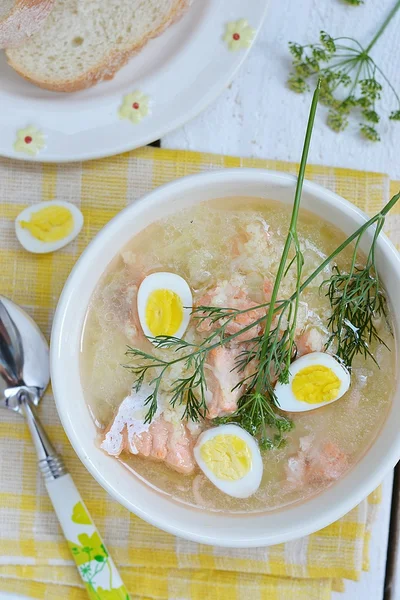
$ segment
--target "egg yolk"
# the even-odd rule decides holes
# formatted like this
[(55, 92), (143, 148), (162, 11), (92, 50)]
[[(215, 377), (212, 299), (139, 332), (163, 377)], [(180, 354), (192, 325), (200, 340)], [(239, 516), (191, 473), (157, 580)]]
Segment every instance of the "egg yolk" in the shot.
[(340, 380), (333, 370), (323, 365), (311, 365), (300, 370), (295, 376), (292, 382), (292, 389), (295, 399), (312, 404), (316, 404), (330, 401), (335, 399), (338, 395), (341, 383)]
[(226, 435), (220, 434), (207, 441), (201, 446), (200, 453), (201, 457), (208, 468), (218, 479), (229, 481), (235, 481), (241, 479), (251, 470), (252, 458), (250, 450), (245, 441), (236, 435)]
[(148, 297), (145, 314), (146, 323), (151, 333), (154, 337), (161, 335), (166, 335), (171, 336), (175, 334), (181, 325), (183, 318), (183, 306), (180, 297), (173, 291), (166, 289), (159, 289), (152, 292)]
[(29, 221), (20, 221), (19, 223), (23, 229), (27, 229), (35, 239), (45, 242), (53, 242), (58, 241), (66, 237), (72, 232), (74, 224), (73, 218), (70, 210), (63, 206), (48, 206), (33, 213)]

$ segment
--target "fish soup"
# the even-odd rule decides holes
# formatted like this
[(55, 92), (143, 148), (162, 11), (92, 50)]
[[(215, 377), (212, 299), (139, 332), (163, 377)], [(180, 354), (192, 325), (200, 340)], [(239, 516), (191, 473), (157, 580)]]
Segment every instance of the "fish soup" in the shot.
[[(351, 356), (347, 338), (338, 339), (335, 305), (340, 290), (337, 276), (349, 272), (354, 248), (350, 245), (325, 267), (299, 292), (299, 287), (344, 240), (344, 234), (306, 211), (299, 211), (297, 256), (291, 249), (276, 297), (274, 287), (290, 223), (290, 208), (276, 202), (246, 198), (233, 198), (204, 203), (152, 224), (135, 237), (110, 264), (91, 300), (82, 334), (81, 377), (85, 396), (97, 427), (99, 447), (123, 463), (132, 475), (181, 502), (215, 511), (245, 512), (270, 511), (312, 497), (342, 477), (360, 460), (376, 438), (388, 414), (395, 385), (395, 344), (390, 325), (390, 307), (370, 315), (375, 334), (364, 351)], [(366, 263), (365, 256), (357, 256), (357, 269)]]

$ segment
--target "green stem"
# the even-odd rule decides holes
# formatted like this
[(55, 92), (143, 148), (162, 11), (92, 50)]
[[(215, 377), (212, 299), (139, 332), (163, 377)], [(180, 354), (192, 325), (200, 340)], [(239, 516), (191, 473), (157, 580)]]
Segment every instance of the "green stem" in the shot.
[(102, 600), (101, 599), (96, 589), (93, 584), (92, 580), (88, 580), (87, 583), (87, 584), (90, 588), (93, 593), (98, 600)]
[(397, 92), (391, 83), (388, 79), (385, 74), (379, 66), (374, 63), (375, 68), (376, 68), (385, 80), (387, 84), (388, 84), (394, 95), (399, 105), (400, 105), (400, 100), (399, 96)]
[[(305, 172), (314, 122), (319, 98), (321, 81), (319, 80), (313, 96), (307, 127), (297, 182), (291, 219), (289, 228), (289, 232), (284, 247), (273, 289), (270, 302), (270, 306), (274, 309), (268, 311), (265, 329), (263, 335), (263, 343), (260, 355), (260, 364), (263, 364), (266, 356), (267, 346), (267, 342), (270, 332), (275, 310), (274, 310), (281, 282), (284, 276), (289, 251), (293, 240), (297, 238), (297, 223)], [(256, 385), (256, 393), (262, 393), (262, 377), (258, 377)], [(297, 289), (295, 295), (297, 297)]]
[(112, 587), (112, 569), (108, 557), (107, 559), (107, 564), (109, 571), (109, 587), (111, 591)]
[[(330, 71), (344, 66), (345, 65), (350, 63), (357, 62), (358, 59), (357, 56), (353, 56), (342, 60), (336, 63), (323, 68), (321, 71), (322, 72)], [(318, 70), (313, 73), (318, 73)]]
[[(361, 50), (363, 51), (363, 49), (360, 43), (356, 39), (349, 37), (337, 37), (339, 38), (334, 38), (334, 40), (335, 42), (341, 40), (347, 40), (352, 42), (358, 45)], [(351, 49), (349, 48), (353, 49), (355, 48), (343, 46), (344, 48)], [(337, 45), (336, 47), (338, 47)]]
[[(339, 254), (351, 243), (361, 235), (372, 225), (385, 216), (398, 201), (400, 198), (400, 191), (386, 204), (380, 212), (361, 226), (350, 236), (336, 249), (329, 255), (305, 281), (300, 288), (300, 293), (318, 276), (320, 272), (324, 270), (335, 257)], [(294, 299), (295, 295), (294, 293), (289, 299), (290, 301)]]
[(99, 564), (97, 564), (93, 574), (91, 578), (92, 581), (94, 581), (97, 575), (103, 571), (105, 566), (105, 562)]
[(360, 59), (360, 63), (358, 68), (357, 71), (356, 76), (353, 82), (353, 84), (348, 95), (348, 96), (352, 96), (353, 93), (358, 83), (358, 82), (362, 68), (364, 63), (364, 59)]
[(372, 39), (370, 43), (365, 50), (365, 53), (368, 54), (377, 41), (381, 36), (388, 25), (400, 7), (400, 0), (397, 0), (396, 4), (394, 6), (381, 26), (375, 35)]

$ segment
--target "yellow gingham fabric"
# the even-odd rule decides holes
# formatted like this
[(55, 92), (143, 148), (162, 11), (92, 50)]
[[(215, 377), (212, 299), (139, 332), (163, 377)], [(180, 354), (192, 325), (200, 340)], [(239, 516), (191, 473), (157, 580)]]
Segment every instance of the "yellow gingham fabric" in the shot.
[[(156, 599), (163, 600), (329, 600), (332, 590), (343, 590), (343, 578), (358, 580), (363, 569), (368, 569), (368, 547), (371, 525), (380, 497), (379, 489), (338, 522), (306, 538), (267, 548), (233, 550), (203, 546), (173, 537), (145, 523), (114, 502), (91, 477), (75, 455), (60, 425), (50, 389), (40, 404), (41, 417), (57, 449), (62, 455), (99, 529), (104, 536), (132, 596), (132, 600)], [(223, 167), (261, 167), (296, 173), (297, 165), (280, 162), (227, 157), (205, 154), (146, 148), (112, 158), (80, 164), (48, 165), (14, 162), (0, 158), (0, 253), (1, 281), (0, 292), (24, 306), (48, 336), (56, 303), (66, 278), (78, 256), (93, 237), (118, 211), (156, 186), (185, 175)], [(0, 414), (0, 590), (23, 594), (44, 600), (86, 600), (86, 594), (82, 587), (36, 466), (36, 460), (27, 429), (19, 416), (3, 410)], [(56, 253), (47, 255), (29, 255), (18, 245), (14, 232), (14, 219), (27, 204), (56, 198), (72, 202), (82, 209), (85, 220), (82, 232), (74, 242)], [(376, 212), (399, 187), (382, 174), (358, 172), (346, 169), (308, 166), (306, 177), (330, 188), (370, 213)], [(400, 245), (400, 206), (387, 220), (386, 230), (396, 245)]]

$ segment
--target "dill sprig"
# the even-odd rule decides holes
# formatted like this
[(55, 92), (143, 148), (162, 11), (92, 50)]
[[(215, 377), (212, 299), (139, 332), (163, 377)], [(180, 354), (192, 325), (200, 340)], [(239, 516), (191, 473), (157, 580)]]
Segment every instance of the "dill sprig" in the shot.
[[(207, 410), (206, 394), (207, 386), (205, 371), (209, 353), (220, 346), (229, 345), (245, 332), (256, 331), (256, 325), (261, 325), (262, 333), (247, 341), (236, 361), (234, 369), (244, 376), (236, 386), (245, 389), (236, 410), (232, 415), (214, 420), (215, 424), (226, 422), (237, 422), (258, 439), (264, 448), (279, 447), (284, 443), (284, 433), (290, 430), (293, 425), (291, 421), (279, 412), (277, 399), (274, 390), (274, 382), (278, 380), (284, 382), (288, 380), (290, 365), (295, 353), (295, 331), (300, 295), (310, 284), (346, 247), (355, 242), (353, 269), (349, 270), (353, 278), (364, 270), (375, 277), (377, 294), (385, 302), (376, 272), (375, 259), (375, 245), (387, 214), (400, 198), (400, 193), (393, 197), (379, 213), (364, 223), (337, 248), (301, 283), (303, 260), (297, 233), (297, 222), (306, 162), (318, 98), (318, 86), (313, 98), (300, 167), (290, 225), (270, 301), (244, 310), (229, 308), (199, 306), (193, 310), (193, 317), (201, 323), (208, 318), (213, 328), (198, 345), (173, 336), (159, 336), (150, 340), (158, 350), (169, 349), (173, 351), (172, 357), (165, 358), (130, 346), (125, 354), (133, 361), (124, 366), (136, 376), (132, 389), (139, 390), (146, 379), (154, 389), (145, 402), (148, 409), (145, 422), (151, 422), (158, 408), (158, 396), (163, 379), (167, 371), (180, 362), (183, 374), (174, 382), (170, 391), (171, 406), (184, 405), (183, 417), (195, 421), (205, 418)], [(376, 226), (366, 266), (362, 269), (356, 265), (357, 248), (363, 234), (373, 225)], [(235, 333), (229, 334), (226, 326), (241, 314), (253, 312), (264, 308), (264, 314)], [(289, 298), (278, 299), (280, 285), (292, 264), (296, 264), (296, 289)], [(333, 279), (339, 274), (336, 269), (328, 283), (336, 284), (335, 301), (338, 308), (345, 291), (349, 291), (351, 286)], [(378, 314), (378, 307), (368, 300), (362, 306), (372, 314)], [(330, 329), (336, 338), (341, 332), (336, 325)], [(363, 283), (357, 286), (358, 293), (367, 287)], [(356, 293), (352, 298), (353, 305), (359, 301)], [(359, 344), (354, 351), (359, 352), (363, 349)], [(290, 252), (295, 253), (289, 261)]]
[[(247, 314), (252, 309), (240, 309), (198, 305), (192, 309), (192, 317), (196, 320), (198, 325), (206, 322), (212, 326), (218, 325), (218, 327), (213, 330), (207, 338), (207, 342), (209, 343), (215, 339), (224, 340), (227, 336), (226, 330), (229, 324), (237, 319), (237, 317), (243, 314)], [(250, 326), (249, 329), (253, 329), (265, 321), (265, 317), (261, 317), (258, 319), (253, 321)], [(256, 309), (267, 309), (270, 303), (269, 302), (257, 305)], [(237, 336), (248, 330), (246, 328), (237, 333)]]
[(342, 131), (348, 126), (350, 113), (355, 113), (361, 117), (360, 132), (368, 140), (379, 141), (380, 137), (376, 126), (380, 120), (377, 105), (386, 84), (391, 91), (397, 105), (388, 118), (392, 120), (400, 120), (400, 97), (382, 70), (369, 54), (400, 7), (400, 0), (397, 0), (395, 5), (369, 44), (364, 48), (356, 39), (349, 37), (333, 38), (327, 33), (321, 30), (319, 43), (303, 45), (291, 42), (288, 46), (293, 57), (292, 70), (288, 79), (288, 85), (294, 92), (301, 93), (309, 90), (309, 81), (318, 78), (321, 82), (320, 102), (329, 108), (327, 119), (328, 126), (336, 132)]
[(205, 416), (207, 408), (206, 401), (206, 383), (204, 375), (204, 366), (207, 354), (196, 346), (182, 339), (171, 336), (158, 336), (150, 339), (158, 349), (165, 348), (172, 348), (178, 353), (183, 350), (188, 350), (187, 354), (168, 361), (140, 349), (129, 347), (125, 353), (126, 356), (136, 361), (140, 359), (140, 363), (134, 362), (123, 366), (136, 376), (132, 389), (139, 391), (147, 376), (150, 376), (150, 384), (153, 388), (152, 392), (146, 399), (144, 404), (148, 409), (144, 422), (149, 424), (153, 419), (158, 409), (158, 397), (162, 381), (168, 369), (178, 362), (183, 362), (185, 370), (189, 372), (187, 376), (176, 379), (170, 391), (171, 396), (170, 403), (172, 407), (179, 405), (185, 405), (183, 417), (193, 421), (197, 421)]
[[(158, 405), (158, 396), (162, 380), (167, 370), (180, 361), (188, 373), (175, 381), (171, 390), (171, 405), (184, 404), (185, 408), (183, 416), (196, 421), (206, 416), (206, 384), (205, 366), (208, 355), (215, 348), (230, 342), (259, 323), (264, 325), (263, 335), (252, 339), (251, 350), (240, 353), (235, 367), (241, 374), (250, 363), (254, 364), (254, 374), (242, 378), (237, 387), (245, 386), (248, 391), (240, 400), (237, 411), (230, 417), (247, 429), (259, 435), (265, 445), (271, 439), (281, 443), (282, 432), (290, 427), (288, 419), (279, 416), (272, 407), (278, 405), (274, 389), (274, 381), (288, 381), (289, 367), (292, 360), (302, 272), (304, 261), (297, 233), (297, 223), (305, 171), (320, 88), (318, 84), (313, 96), (301, 160), (290, 224), (271, 297), (271, 301), (260, 306), (269, 309), (264, 316), (234, 334), (227, 335), (227, 327), (238, 315), (249, 311), (240, 311), (232, 308), (198, 307), (193, 314), (200, 323), (209, 318), (212, 325), (218, 325), (198, 347), (176, 337), (160, 336), (151, 340), (158, 349), (173, 348), (177, 352), (188, 350), (187, 354), (168, 361), (135, 348), (129, 348), (126, 355), (135, 360), (142, 360), (139, 364), (124, 365), (136, 376), (133, 388), (138, 391), (149, 374), (153, 390), (144, 403), (148, 408), (145, 421), (150, 423), (156, 413)], [(292, 263), (296, 265), (296, 292), (290, 300), (279, 302), (278, 295), (281, 283)], [(267, 437), (267, 427), (277, 431), (273, 438)], [(294, 250), (294, 255), (288, 263), (289, 252)]]
[(382, 317), (387, 320), (386, 298), (380, 284), (375, 261), (375, 251), (376, 241), (383, 227), (385, 216), (379, 216), (365, 266), (357, 265), (357, 252), (363, 233), (360, 234), (356, 240), (349, 272), (342, 272), (336, 264), (333, 268), (333, 273), (329, 280), (325, 281), (321, 286), (328, 285), (326, 294), (329, 299), (332, 309), (332, 313), (328, 321), (328, 328), (332, 331), (326, 346), (327, 350), (332, 344), (336, 345), (335, 353), (350, 369), (354, 358), (358, 354), (362, 354), (365, 358), (369, 357), (376, 362), (375, 358), (371, 350), (371, 343), (375, 341), (386, 345), (377, 333), (376, 320)]
[[(145, 379), (149, 374), (154, 390), (145, 401), (149, 408), (145, 422), (151, 422), (157, 410), (157, 397), (162, 379), (168, 369), (177, 363), (183, 361), (186, 368), (193, 371), (185, 378), (181, 378), (172, 389), (171, 403), (185, 405), (184, 416), (194, 421), (204, 418), (206, 414), (206, 381), (204, 371), (205, 362), (209, 352), (218, 347), (232, 342), (240, 335), (265, 322), (266, 314), (234, 334), (226, 335), (224, 323), (218, 327), (199, 345), (195, 345), (179, 338), (168, 336), (159, 336), (151, 340), (157, 348), (171, 348), (179, 355), (175, 358), (166, 360), (137, 348), (128, 347), (126, 355), (130, 358), (141, 362), (123, 365), (136, 376), (132, 389), (139, 390)], [(334, 284), (336, 289), (334, 297), (335, 306), (354, 307), (361, 304), (366, 322), (375, 327), (374, 318), (380, 314), (386, 314), (386, 300), (379, 280), (375, 262), (375, 251), (377, 239), (383, 227), (386, 216), (400, 198), (400, 191), (378, 213), (363, 224), (330, 254), (305, 280), (290, 298), (278, 301), (267, 313), (283, 314), (298, 296), (351, 244), (355, 244), (352, 263), (353, 266), (345, 277), (349, 281), (348, 290), (354, 276), (358, 276), (363, 283), (356, 288), (359, 292), (369, 288), (370, 295), (366, 294), (361, 300), (354, 294), (341, 302), (346, 281), (339, 282), (336, 278), (340, 271), (335, 269), (330, 279), (325, 282), (326, 285)], [(273, 398), (266, 394), (258, 394), (254, 390), (259, 370), (255, 369), (249, 380), (244, 377), (240, 384), (244, 383), (249, 392), (244, 394), (238, 403), (238, 409), (234, 414), (214, 420), (216, 424), (223, 422), (238, 422), (253, 435), (258, 435), (263, 447), (282, 445), (283, 433), (291, 428), (291, 421), (279, 413), (274, 407)], [(359, 333), (355, 333), (359, 325), (349, 319), (350, 311), (348, 311), (346, 325), (343, 318), (341, 328), (332, 322), (330, 344), (337, 340), (337, 345), (346, 336), (353, 336), (352, 343), (356, 353), (360, 352), (365, 355), (363, 342), (359, 343)], [(230, 308), (198, 307), (194, 312), (203, 311), (205, 318), (212, 314), (220, 320), (233, 319), (234, 315), (246, 313), (269, 306), (265, 303), (252, 308), (239, 311)], [(245, 349), (238, 357), (236, 367), (241, 373), (249, 363), (255, 364), (263, 336), (257, 336), (248, 342), (247, 355)], [(375, 229), (365, 267), (361, 268), (356, 263), (356, 254), (362, 236), (374, 225)], [(373, 284), (370, 288), (364, 282), (368, 280), (368, 276), (373, 277)], [(287, 332), (282, 331), (282, 343), (288, 342)], [(377, 296), (378, 304), (370, 301), (371, 295)], [(364, 328), (364, 334), (369, 338), (368, 328)], [(340, 357), (346, 361), (346, 356), (341, 353)], [(271, 429), (275, 430), (272, 436), (268, 433)], [(183, 351), (187, 352), (183, 355), (178, 354)], [(373, 338), (375, 329), (371, 330)], [(271, 335), (275, 335), (273, 327)]]
[[(318, 82), (313, 97), (306, 131), (289, 228), (271, 295), (270, 304), (267, 314), (263, 333), (250, 350), (243, 350), (239, 357), (237, 368), (243, 371), (249, 365), (254, 364), (254, 373), (242, 381), (249, 386), (249, 391), (240, 399), (237, 410), (227, 419), (237, 422), (253, 435), (257, 437), (264, 448), (281, 446), (283, 442), (283, 432), (292, 429), (293, 422), (280, 414), (272, 407), (280, 406), (274, 388), (275, 381), (288, 382), (290, 365), (293, 358), (295, 333), (300, 296), (301, 280), (304, 259), (300, 246), (297, 229), (297, 225), (304, 178), (311, 138), (320, 91), (320, 82)], [(278, 297), (281, 284), (289, 269), (294, 263), (296, 267), (296, 287), (291, 299), (279, 302)], [(288, 262), (290, 250), (294, 250), (294, 255)], [(271, 429), (274, 433), (272, 438), (268, 433)]]
[(236, 423), (240, 425), (252, 435), (258, 438), (261, 449), (265, 450), (275, 448), (280, 448), (284, 446), (285, 440), (284, 434), (293, 429), (293, 421), (282, 415), (277, 412), (272, 404), (264, 394), (245, 394), (239, 399), (237, 411), (231, 415), (216, 418), (212, 421), (216, 425), (231, 423)]

